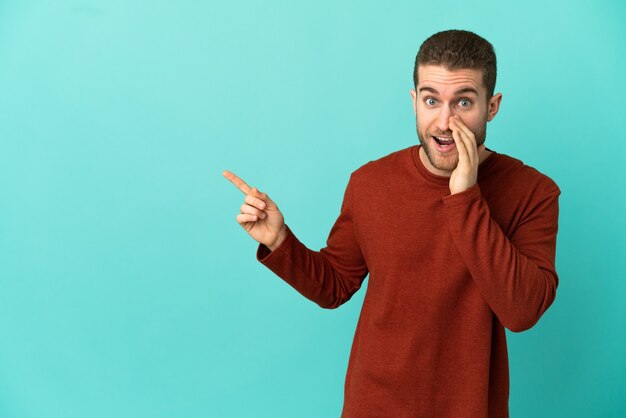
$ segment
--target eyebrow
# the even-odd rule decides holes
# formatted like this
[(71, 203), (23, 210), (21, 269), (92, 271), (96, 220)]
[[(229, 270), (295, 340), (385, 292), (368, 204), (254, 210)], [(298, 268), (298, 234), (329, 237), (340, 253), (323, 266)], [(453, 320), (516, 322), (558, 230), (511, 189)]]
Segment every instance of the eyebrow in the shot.
[[(471, 87), (465, 87), (458, 90), (453, 94), (458, 95), (466, 93), (473, 93), (478, 96), (479, 95), (477, 90)], [(434, 88), (425, 86), (426, 87), (421, 87), (418, 92), (426, 91), (430, 92), (434, 94), (439, 94), (439, 92), (435, 89)]]

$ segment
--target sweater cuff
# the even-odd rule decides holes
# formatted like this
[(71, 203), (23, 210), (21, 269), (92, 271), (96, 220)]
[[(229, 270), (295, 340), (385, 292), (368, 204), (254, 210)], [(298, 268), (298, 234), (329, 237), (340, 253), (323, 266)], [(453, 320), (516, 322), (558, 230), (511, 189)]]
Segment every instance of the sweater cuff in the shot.
[(481, 197), (481, 192), (478, 183), (477, 183), (472, 186), (464, 191), (459, 193), (444, 196), (442, 199), (444, 205), (447, 206), (465, 205), (473, 200)]
[(289, 227), (285, 223), (286, 231), (286, 235), (283, 241), (274, 251), (270, 250), (267, 246), (263, 244), (259, 244), (257, 249), (256, 256), (257, 260), (263, 264), (269, 267), (273, 264), (273, 260), (274, 261), (282, 256), (289, 254), (291, 248), (293, 247), (295, 236)]

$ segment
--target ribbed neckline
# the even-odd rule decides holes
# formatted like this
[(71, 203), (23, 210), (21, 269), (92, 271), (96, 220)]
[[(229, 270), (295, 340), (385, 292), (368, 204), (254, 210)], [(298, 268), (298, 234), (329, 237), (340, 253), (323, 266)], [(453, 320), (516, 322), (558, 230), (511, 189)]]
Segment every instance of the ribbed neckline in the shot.
[[(428, 181), (435, 184), (448, 187), (449, 185), (449, 177), (441, 176), (431, 173), (423, 164), (419, 156), (419, 149), (422, 145), (417, 145), (412, 147), (411, 154), (414, 164), (423, 178)], [(479, 165), (478, 176), (478, 180), (486, 176), (497, 160), (498, 153), (488, 148), (485, 148), (492, 153)]]

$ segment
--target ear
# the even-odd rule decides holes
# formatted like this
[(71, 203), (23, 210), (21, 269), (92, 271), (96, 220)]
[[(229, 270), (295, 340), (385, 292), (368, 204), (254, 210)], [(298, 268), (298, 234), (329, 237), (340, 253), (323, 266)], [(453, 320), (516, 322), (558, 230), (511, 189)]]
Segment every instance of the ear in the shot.
[(411, 89), (410, 92), (412, 99), (413, 107), (415, 115), (417, 115), (417, 94), (415, 89)]
[(496, 115), (499, 109), (502, 98), (502, 93), (498, 93), (494, 95), (489, 99), (488, 108), (488, 114), (487, 121), (491, 121)]

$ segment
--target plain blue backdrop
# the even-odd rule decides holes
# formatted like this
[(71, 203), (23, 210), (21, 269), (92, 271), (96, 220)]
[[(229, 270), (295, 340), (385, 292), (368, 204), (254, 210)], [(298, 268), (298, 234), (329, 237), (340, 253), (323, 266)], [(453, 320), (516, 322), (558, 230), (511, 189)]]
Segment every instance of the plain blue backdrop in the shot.
[(417, 143), (410, 96), (414, 57), (422, 41), (436, 31), (452, 28), (470, 29), (492, 41), (498, 54), (499, 72), (496, 90), (504, 94), (500, 112), (488, 128), (487, 146), (518, 158), (551, 176), (562, 188), (557, 260), (560, 282), (555, 303), (532, 330), (509, 336), (512, 417), (626, 417), (626, 303), (624, 192), (626, 68), (626, 8), (619, 1), (389, 1), (103, 1), (4, 0), (0, 2), (0, 417), (339, 417), (349, 350), (366, 287), (339, 310), (324, 310), (305, 299), (255, 260), (256, 245), (234, 220), (244, 196), (220, 175), (227, 168), (274, 197), (297, 236), (313, 250), (322, 247), (339, 210), (348, 175), (364, 163)]

